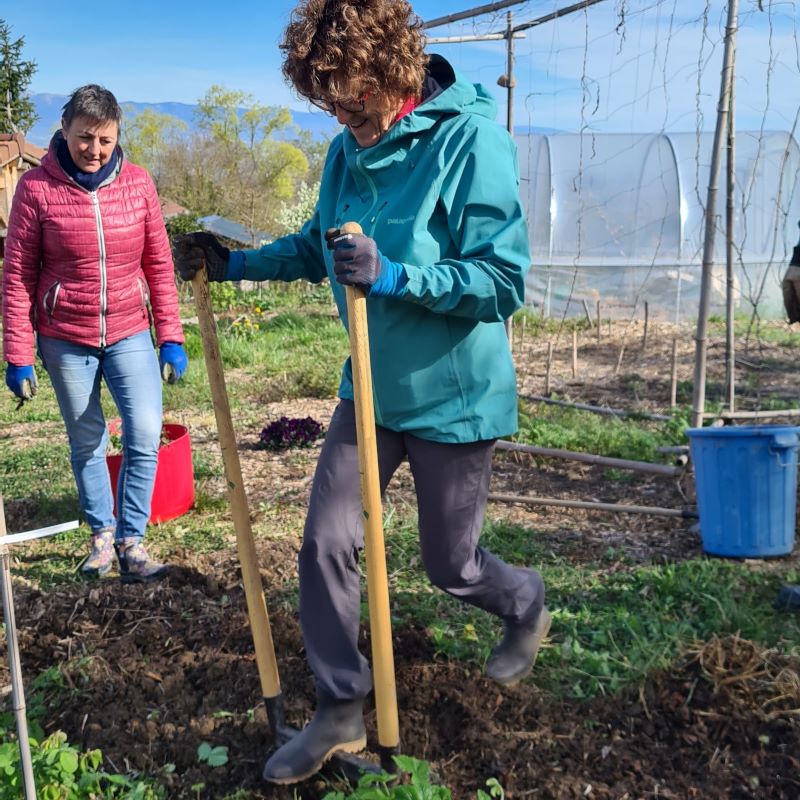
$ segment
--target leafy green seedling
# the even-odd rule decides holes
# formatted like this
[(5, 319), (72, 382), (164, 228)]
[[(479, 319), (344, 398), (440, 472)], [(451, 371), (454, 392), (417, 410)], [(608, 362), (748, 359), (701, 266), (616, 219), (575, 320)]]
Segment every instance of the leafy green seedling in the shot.
[(198, 747), (197, 752), (198, 761), (202, 763), (206, 763), (213, 768), (224, 766), (228, 761), (228, 750), (227, 746), (213, 746), (203, 741)]

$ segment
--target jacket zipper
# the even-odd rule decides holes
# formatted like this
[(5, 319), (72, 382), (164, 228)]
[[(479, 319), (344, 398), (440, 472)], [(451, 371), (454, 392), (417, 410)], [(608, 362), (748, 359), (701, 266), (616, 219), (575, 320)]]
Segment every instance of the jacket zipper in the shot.
[(95, 216), (96, 227), (100, 256), (100, 330), (99, 347), (104, 348), (106, 343), (107, 286), (107, 257), (104, 239), (104, 234), (98, 195), (96, 191), (89, 192), (92, 200)]
[(371, 218), (367, 225), (366, 220), (369, 218), (378, 202), (378, 196), (377, 189), (374, 182), (366, 170), (362, 168), (363, 153), (357, 157), (357, 166), (368, 184), (372, 197), (372, 202), (369, 210), (363, 216), (361, 221), (363, 226), (365, 223), (368, 230), (368, 235), (372, 236), (376, 225), (376, 215)]

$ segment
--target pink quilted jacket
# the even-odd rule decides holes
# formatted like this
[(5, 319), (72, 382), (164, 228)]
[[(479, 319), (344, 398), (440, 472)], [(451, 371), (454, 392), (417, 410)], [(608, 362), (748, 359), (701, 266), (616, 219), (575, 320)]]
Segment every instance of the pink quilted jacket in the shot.
[(150, 328), (149, 305), (152, 311), (158, 345), (166, 341), (183, 342), (171, 254), (155, 186), (147, 171), (124, 160), (116, 178), (91, 193), (78, 186), (61, 168), (55, 155), (54, 143), (39, 167), (24, 173), (15, 192), (9, 221), (3, 272), (3, 348), (5, 361), (17, 365), (34, 364), (34, 332), (92, 347), (106, 346)]

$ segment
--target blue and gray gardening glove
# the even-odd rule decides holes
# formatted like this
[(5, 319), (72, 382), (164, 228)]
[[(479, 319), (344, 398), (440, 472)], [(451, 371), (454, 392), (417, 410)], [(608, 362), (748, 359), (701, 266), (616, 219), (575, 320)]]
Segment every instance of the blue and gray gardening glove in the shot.
[(188, 361), (184, 347), (180, 343), (170, 342), (163, 342), (160, 348), (159, 361), (162, 377), (167, 383), (174, 384), (183, 376), (187, 367)]
[(222, 245), (213, 234), (206, 232), (196, 232), (175, 237), (172, 247), (173, 258), (176, 272), (185, 281), (191, 281), (197, 272), (205, 266), (209, 281), (223, 282), (228, 280), (237, 281), (242, 279), (244, 270), (244, 255), (237, 251), (232, 254), (230, 250)]
[(328, 236), (328, 246), (333, 250), (334, 270), (337, 282), (341, 284), (362, 287), (370, 297), (381, 297), (400, 296), (404, 294), (408, 278), (401, 264), (391, 261), (381, 254), (374, 239), (362, 234), (346, 233)]
[(7, 362), (6, 373), (6, 385), (22, 402), (32, 399), (37, 391), (37, 381), (34, 369), (32, 365), (18, 366)]

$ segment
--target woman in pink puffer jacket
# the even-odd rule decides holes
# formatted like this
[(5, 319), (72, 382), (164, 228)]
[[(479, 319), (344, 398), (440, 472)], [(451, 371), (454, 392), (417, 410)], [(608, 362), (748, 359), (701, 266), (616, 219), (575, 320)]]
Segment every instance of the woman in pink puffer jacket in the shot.
[[(103, 575), (110, 570), (116, 550), (123, 582), (144, 582), (164, 576), (168, 566), (152, 561), (142, 543), (150, 508), (162, 422), (161, 377), (177, 381), (187, 366), (171, 254), (155, 187), (147, 171), (124, 160), (118, 141), (121, 110), (112, 93), (94, 84), (77, 89), (63, 108), (62, 129), (55, 134), (41, 166), (25, 173), (17, 187), (10, 215), (3, 276), (3, 342), (7, 385), (20, 399), (30, 399), (36, 391), (34, 365), (36, 345), (52, 383), (69, 438), (72, 465), (81, 505), (92, 533), (91, 552), (80, 568), (87, 575)], [(117, 484), (117, 520), (106, 462), (108, 433), (100, 402), (101, 378), (105, 381), (122, 418), (123, 464)], [(160, 352), (157, 357), (151, 334), (151, 313)]]

